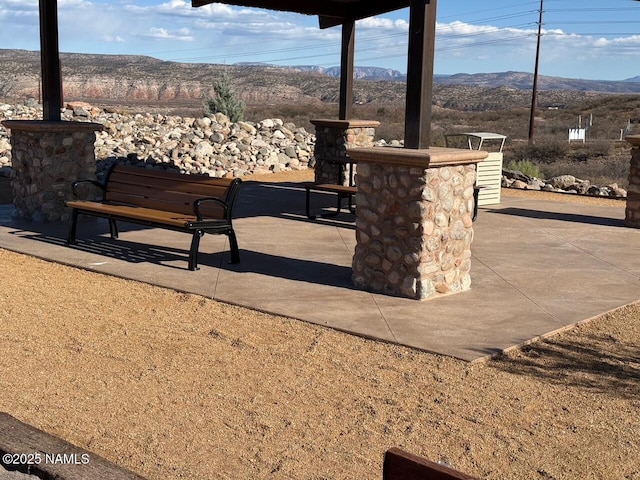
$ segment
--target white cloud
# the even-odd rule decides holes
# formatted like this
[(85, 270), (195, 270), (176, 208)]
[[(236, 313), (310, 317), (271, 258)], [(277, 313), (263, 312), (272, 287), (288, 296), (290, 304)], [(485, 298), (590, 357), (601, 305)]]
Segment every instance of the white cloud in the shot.
[(364, 19), (357, 21), (357, 29), (361, 28), (366, 29), (373, 29), (378, 30), (382, 29), (387, 30), (391, 30), (408, 31), (409, 24), (404, 20), (400, 19), (394, 20), (389, 18), (377, 17), (372, 17)]
[[(36, 23), (39, 14), (39, 10), (37, 2), (26, 0), (0, 0), (0, 17), (17, 19), (21, 17), (31, 17), (36, 19)], [(6, 28), (7, 24), (2, 26)]]
[(125, 41), (123, 37), (117, 35), (117, 36), (108, 35), (104, 35), (102, 38), (103, 41), (108, 42), (122, 43)]
[[(61, 50), (72, 52), (152, 55), (159, 58), (180, 61), (271, 61), (282, 64), (315, 64), (329, 66), (338, 64), (341, 41), (341, 27), (320, 30), (315, 17), (251, 8), (243, 8), (214, 3), (194, 9), (189, 0), (58, 0), (59, 33)], [(531, 71), (535, 57), (537, 26), (533, 21), (511, 28), (472, 24), (460, 20), (437, 24), (436, 50), (436, 72), (443, 73), (514, 70)], [(541, 57), (542, 72), (551, 72), (555, 75), (579, 75), (584, 78), (602, 75), (626, 77), (636, 75), (636, 58), (640, 57), (640, 35), (590, 35), (573, 33), (565, 27), (543, 30)], [(408, 16), (406, 11), (359, 20), (356, 25), (356, 63), (406, 70)], [(2, 48), (39, 50), (38, 0), (0, 0), (0, 44)], [(197, 48), (183, 46), (197, 41)]]
[(185, 28), (180, 29), (172, 32), (164, 28), (156, 27), (151, 27), (147, 32), (140, 34), (140, 36), (168, 40), (193, 41), (194, 39), (189, 30)]
[(83, 7), (89, 8), (93, 6), (92, 2), (88, 2), (83, 0), (58, 0), (58, 9), (73, 8)]

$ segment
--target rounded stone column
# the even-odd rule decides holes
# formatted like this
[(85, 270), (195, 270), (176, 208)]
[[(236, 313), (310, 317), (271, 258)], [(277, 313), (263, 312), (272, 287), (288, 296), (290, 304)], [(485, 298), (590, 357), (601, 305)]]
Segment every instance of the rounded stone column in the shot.
[(315, 163), (314, 169), (315, 173), (315, 183), (327, 183), (343, 185), (350, 185), (349, 170), (345, 164), (339, 165), (330, 161), (334, 159), (344, 159), (348, 157), (347, 150), (351, 148), (373, 146), (375, 135), (375, 129), (381, 124), (377, 121), (357, 120), (337, 120), (319, 119), (310, 121), (316, 127), (316, 141), (314, 149)]
[(352, 279), (356, 287), (376, 292), (422, 300), (438, 295), (460, 292), (470, 288), (471, 244), (473, 237), (474, 186), (476, 177), (476, 164), (488, 155), (483, 151), (434, 148), (420, 150), (387, 147), (348, 150), (352, 159), (358, 162), (356, 206), (356, 235), (357, 243), (353, 259)]
[(71, 187), (72, 182), (78, 179), (95, 179), (95, 170), (96, 166), (95, 149), (96, 131), (102, 130), (103, 125), (95, 123), (62, 121), (58, 122), (21, 120), (7, 120), (1, 123), (11, 131), (10, 140), (12, 151), (12, 166), (15, 172), (15, 177), (12, 183), (16, 216), (40, 222), (66, 221), (70, 216), (63, 202), (72, 198)]
[(629, 185), (627, 190), (627, 194), (625, 216), (625, 224), (630, 227), (640, 228), (640, 135), (636, 135), (626, 137), (627, 142), (632, 145), (629, 178)]

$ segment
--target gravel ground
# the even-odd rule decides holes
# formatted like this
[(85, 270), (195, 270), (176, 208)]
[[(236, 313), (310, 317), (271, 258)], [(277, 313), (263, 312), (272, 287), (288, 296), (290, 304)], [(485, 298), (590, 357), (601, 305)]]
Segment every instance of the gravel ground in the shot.
[[(152, 479), (380, 479), (383, 453), (395, 445), (482, 479), (640, 479), (640, 305), (630, 305), (490, 361), (474, 364), (356, 337), (306, 323), (219, 303), (205, 298), (102, 275), (0, 250), (0, 410)], [(297, 174), (277, 181), (292, 181)]]

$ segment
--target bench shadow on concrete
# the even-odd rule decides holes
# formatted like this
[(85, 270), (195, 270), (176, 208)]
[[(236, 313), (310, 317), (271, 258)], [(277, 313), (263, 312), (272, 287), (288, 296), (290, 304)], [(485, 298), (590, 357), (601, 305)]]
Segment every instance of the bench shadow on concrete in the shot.
[[(241, 274), (245, 273), (256, 274), (291, 280), (354, 290), (351, 280), (351, 268), (330, 263), (299, 259), (264, 253), (240, 248), (241, 263), (237, 264), (229, 264), (230, 256), (227, 250), (214, 253), (199, 252), (199, 266), (203, 268), (217, 268)], [(114, 240), (107, 237), (79, 238), (77, 245), (66, 245), (66, 239), (59, 236), (31, 231), (16, 231), (11, 233), (28, 239), (46, 243), (133, 264), (150, 263), (187, 272), (188, 254), (190, 237), (186, 234), (184, 248), (177, 248), (148, 243), (131, 242), (121, 238)], [(143, 228), (133, 224), (133, 229), (139, 230)], [(122, 228), (120, 232), (125, 232), (128, 228)], [(131, 225), (123, 223), (123, 227)], [(173, 266), (170, 262), (177, 262)]]
[(491, 214), (496, 214), (509, 215), (537, 219), (556, 220), (566, 222), (582, 223), (602, 226), (625, 227), (624, 220), (613, 218), (579, 214), (555, 212), (510, 207), (499, 209), (491, 210)]
[(67, 245), (66, 239), (53, 235), (31, 232), (12, 232), (12, 234), (18, 233), (24, 238), (83, 252), (93, 254), (124, 261), (131, 264), (152, 263), (171, 268), (182, 269), (167, 263), (174, 261), (188, 261), (188, 255), (189, 239), (187, 238), (184, 249), (126, 241), (121, 239), (113, 240), (106, 238), (89, 238), (79, 239), (77, 245)]

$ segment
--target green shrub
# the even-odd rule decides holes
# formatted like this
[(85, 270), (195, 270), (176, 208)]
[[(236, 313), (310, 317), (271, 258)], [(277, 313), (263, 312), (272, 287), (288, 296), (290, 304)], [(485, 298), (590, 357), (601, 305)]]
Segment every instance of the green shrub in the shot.
[(213, 88), (216, 96), (207, 100), (208, 109), (212, 113), (222, 113), (228, 117), (233, 123), (243, 119), (245, 105), (237, 96), (232, 87), (229, 75), (225, 73), (219, 78), (214, 81)]
[(518, 171), (530, 177), (541, 178), (540, 168), (535, 164), (527, 160), (510, 161), (507, 167), (509, 170), (513, 170)]
[(565, 157), (569, 148), (568, 142), (550, 141), (546, 141), (533, 144), (528, 144), (520, 145), (517, 151), (513, 152), (517, 160), (526, 160), (530, 162), (541, 163), (550, 163), (556, 161)]

